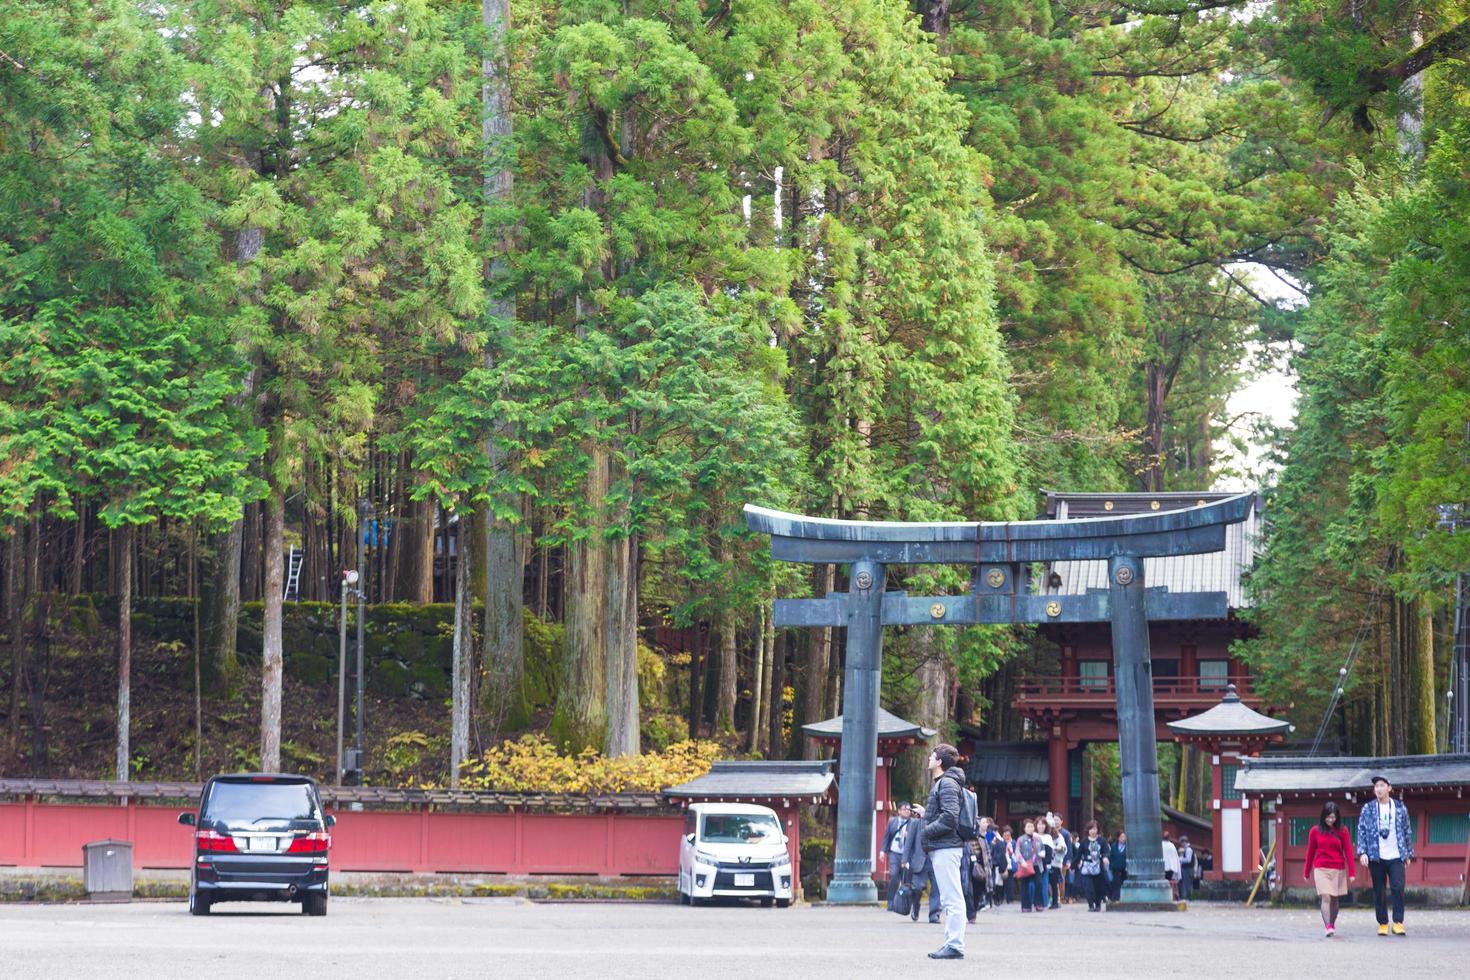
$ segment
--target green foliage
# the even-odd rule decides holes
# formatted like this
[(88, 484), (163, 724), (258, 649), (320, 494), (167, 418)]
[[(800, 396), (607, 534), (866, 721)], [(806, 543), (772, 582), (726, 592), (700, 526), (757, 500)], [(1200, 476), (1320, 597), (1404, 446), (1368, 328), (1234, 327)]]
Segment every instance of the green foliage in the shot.
[(1390, 709), (1392, 658), (1379, 655), (1403, 645), (1389, 627), (1390, 618), (1421, 598), (1442, 609), (1452, 598), (1451, 579), (1470, 565), (1470, 539), (1438, 525), (1440, 504), (1464, 508), (1470, 499), (1470, 383), (1470, 350), (1464, 334), (1464, 298), (1470, 282), (1466, 261), (1470, 208), (1464, 177), (1470, 158), (1470, 131), (1463, 118), (1470, 78), (1445, 70), (1440, 78), (1446, 114), (1427, 117), (1425, 132), (1433, 134), (1422, 170), (1412, 161), (1359, 161), (1354, 172), (1356, 189), (1338, 200), (1329, 224), (1332, 253), (1313, 273), (1313, 299), (1296, 328), (1301, 397), (1296, 426), (1281, 442), (1285, 465), (1270, 508), (1272, 531), (1252, 584), (1261, 604), (1256, 618), (1264, 635), (1244, 649), (1274, 699), (1295, 703), (1303, 719), (1314, 723), (1333, 687), (1330, 682), (1356, 638), (1364, 649), (1362, 663), (1346, 680), (1349, 704), (1402, 722)]
[(12, 520), (39, 504), (64, 517), (73, 517), (78, 501), (95, 501), (97, 516), (109, 527), (147, 523), (163, 516), (215, 526), (232, 520), (256, 487), (246, 472), (260, 445), (241, 433), (228, 403), (242, 371), (208, 347), (207, 324), (193, 318), (173, 322), (128, 309), (80, 310), (73, 304), (54, 301), (41, 306), (31, 318), (0, 321), (0, 453), (6, 461), (7, 478), (0, 487), (0, 505)]

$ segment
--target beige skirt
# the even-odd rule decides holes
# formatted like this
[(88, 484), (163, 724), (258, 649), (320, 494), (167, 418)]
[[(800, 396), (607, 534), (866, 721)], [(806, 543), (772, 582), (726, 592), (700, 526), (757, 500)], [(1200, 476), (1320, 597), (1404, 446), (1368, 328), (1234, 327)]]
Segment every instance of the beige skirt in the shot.
[(1348, 873), (1346, 869), (1314, 868), (1313, 873), (1315, 889), (1319, 896), (1343, 896), (1347, 894)]

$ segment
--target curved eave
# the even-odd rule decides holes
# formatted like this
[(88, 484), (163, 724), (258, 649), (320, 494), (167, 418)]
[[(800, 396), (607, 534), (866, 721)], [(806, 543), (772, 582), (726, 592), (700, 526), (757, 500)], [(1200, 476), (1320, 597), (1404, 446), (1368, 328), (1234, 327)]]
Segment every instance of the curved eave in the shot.
[(1246, 518), (1254, 501), (1254, 494), (1245, 493), (1201, 507), (1119, 517), (1007, 522), (888, 522), (854, 521), (805, 516), (747, 504), (744, 508), (748, 528), (759, 533), (812, 540), (933, 543), (937, 542), (1014, 541), (1056, 540), (1060, 538), (1081, 539), (1154, 534), (1187, 529), (1238, 523)]
[(1215, 552), (1225, 549), (1225, 527), (1245, 520), (1254, 504), (1253, 494), (1243, 494), (1205, 506), (1182, 510), (1116, 517), (1010, 522), (941, 522), (929, 523), (849, 521), (798, 515), (748, 504), (744, 507), (748, 529), (771, 536), (773, 556), (779, 560), (826, 563), (838, 563), (866, 559), (887, 563), (930, 563), (943, 564), (1103, 559), (1127, 554), (1138, 558)]

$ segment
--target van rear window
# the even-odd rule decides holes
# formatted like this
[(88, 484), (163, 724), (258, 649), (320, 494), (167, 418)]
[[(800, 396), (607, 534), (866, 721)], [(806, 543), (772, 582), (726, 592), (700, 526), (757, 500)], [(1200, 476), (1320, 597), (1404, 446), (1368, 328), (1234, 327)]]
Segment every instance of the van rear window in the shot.
[(214, 783), (204, 806), (201, 822), (227, 825), (238, 830), (256, 824), (318, 822), (321, 818), (309, 785), (305, 783), (219, 782)]

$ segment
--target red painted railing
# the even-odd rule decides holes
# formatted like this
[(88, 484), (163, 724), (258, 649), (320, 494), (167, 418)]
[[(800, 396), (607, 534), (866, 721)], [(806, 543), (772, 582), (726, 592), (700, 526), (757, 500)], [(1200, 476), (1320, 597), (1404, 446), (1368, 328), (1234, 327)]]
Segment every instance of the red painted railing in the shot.
[[(1080, 699), (1115, 700), (1116, 694), (1113, 676), (1103, 678), (1024, 678), (1017, 685), (1017, 700)], [(1253, 696), (1248, 678), (1217, 679), (1185, 678), (1154, 678), (1153, 687), (1155, 701), (1184, 699), (1214, 702), (1225, 696), (1227, 683), (1233, 683), (1242, 699), (1250, 700)]]

